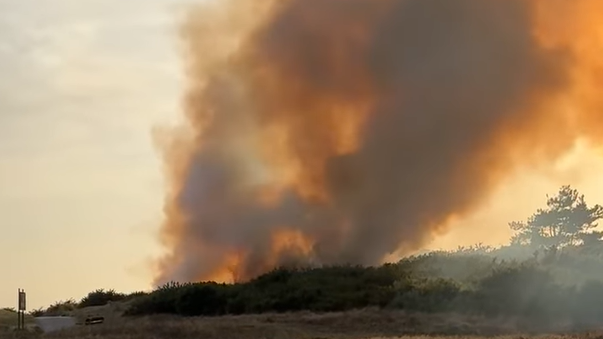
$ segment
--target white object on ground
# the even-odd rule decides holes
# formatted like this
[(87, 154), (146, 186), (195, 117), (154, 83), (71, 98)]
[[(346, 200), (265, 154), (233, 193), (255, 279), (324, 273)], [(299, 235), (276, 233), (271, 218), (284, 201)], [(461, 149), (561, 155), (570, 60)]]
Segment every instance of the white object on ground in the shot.
[(34, 318), (36, 325), (45, 333), (56, 331), (73, 327), (76, 325), (76, 320), (74, 317), (58, 316), (50, 317), (52, 316), (46, 316), (44, 317), (38, 317)]

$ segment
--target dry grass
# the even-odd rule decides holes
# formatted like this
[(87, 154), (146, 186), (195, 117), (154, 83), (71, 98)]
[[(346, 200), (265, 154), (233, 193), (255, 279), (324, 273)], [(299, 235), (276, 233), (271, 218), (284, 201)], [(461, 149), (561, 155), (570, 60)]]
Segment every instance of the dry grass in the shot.
[[(93, 326), (84, 326), (64, 332), (45, 335), (41, 338), (58, 339), (196, 339), (336, 339), (432, 338), (482, 338), (486, 337), (511, 338), (603, 338), (603, 332), (548, 336), (544, 335), (530, 336), (518, 334), (517, 325), (514, 321), (501, 321), (462, 317), (455, 315), (420, 315), (394, 311), (364, 310), (344, 313), (318, 314), (304, 313), (273, 315), (233, 316), (214, 318), (183, 318), (167, 316), (159, 316), (139, 318), (109, 318), (106, 324)], [(32, 334), (27, 339), (37, 337)]]
[[(14, 312), (9, 311), (1, 309), (0, 310), (0, 328), (11, 327), (16, 326), (17, 324), (17, 314)], [(25, 320), (26, 324), (31, 324), (33, 323), (33, 319), (34, 318), (29, 315), (25, 315)]]

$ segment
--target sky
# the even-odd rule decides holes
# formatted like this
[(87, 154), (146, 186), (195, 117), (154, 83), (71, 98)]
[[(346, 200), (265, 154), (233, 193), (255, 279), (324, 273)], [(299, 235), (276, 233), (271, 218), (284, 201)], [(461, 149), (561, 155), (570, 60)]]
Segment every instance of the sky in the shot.
[(59, 299), (79, 298), (95, 288), (111, 288), (127, 291), (149, 288), (148, 262), (159, 250), (155, 235), (161, 217), (163, 182), (159, 155), (153, 145), (151, 130), (155, 125), (172, 122), (177, 118), (182, 83), (176, 35), (178, 9), (186, 2), (175, 0), (0, 0), (0, 266), (2, 270), (0, 286), (0, 306), (15, 304), (17, 288), (26, 288), (30, 308), (42, 307)]
[[(162, 217), (163, 183), (161, 160), (153, 144), (151, 131), (156, 126), (179, 120), (180, 98), (185, 88), (176, 35), (178, 12), (188, 2), (178, 0), (0, 0), (0, 307), (15, 305), (17, 288), (24, 288), (28, 294), (28, 308), (33, 309), (71, 298), (78, 299), (96, 288), (114, 289), (126, 292), (149, 289), (151, 280), (150, 261), (161, 252), (156, 234)], [(586, 194), (588, 202), (603, 203), (603, 179), (597, 174), (603, 172), (603, 161), (585, 146), (579, 146), (574, 153), (553, 166), (536, 169), (520, 169), (505, 182), (497, 193), (484, 202), (481, 210), (467, 219), (455, 221), (451, 226), (453, 230), (434, 240), (430, 248), (448, 248), (480, 242), (494, 244), (503, 244), (511, 236), (505, 223), (515, 219), (523, 219), (543, 204), (547, 193), (555, 193), (559, 185), (571, 184)]]

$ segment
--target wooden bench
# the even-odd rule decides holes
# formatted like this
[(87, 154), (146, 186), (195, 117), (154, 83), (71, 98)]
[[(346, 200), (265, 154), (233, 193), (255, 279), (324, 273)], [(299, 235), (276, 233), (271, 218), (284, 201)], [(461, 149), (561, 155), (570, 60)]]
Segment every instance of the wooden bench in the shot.
[(90, 316), (85, 319), (84, 325), (95, 325), (104, 323), (104, 317), (100, 316)]

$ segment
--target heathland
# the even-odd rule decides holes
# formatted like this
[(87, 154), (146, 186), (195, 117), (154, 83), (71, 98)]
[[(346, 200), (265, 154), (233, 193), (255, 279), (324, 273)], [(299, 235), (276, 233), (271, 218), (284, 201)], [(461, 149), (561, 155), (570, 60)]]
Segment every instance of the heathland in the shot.
[(583, 196), (569, 186), (563, 186), (557, 194), (547, 199), (545, 208), (540, 209), (524, 222), (512, 222), (508, 225), (516, 232), (509, 245), (498, 248), (477, 246), (446, 252), (435, 252), (409, 257), (377, 267), (347, 265), (312, 267), (279, 267), (249, 281), (232, 284), (209, 282), (169, 283), (152, 291), (124, 294), (111, 290), (94, 290), (79, 301), (71, 300), (58, 302), (44, 309), (32, 311), (30, 315), (73, 315), (80, 318), (90, 314), (103, 315), (106, 319), (105, 325), (85, 326), (48, 337), (74, 338), (359, 338), (428, 335), (478, 336), (548, 334), (597, 337), (596, 331), (603, 323), (603, 233), (597, 231), (597, 221), (603, 218), (603, 207), (587, 205)]

